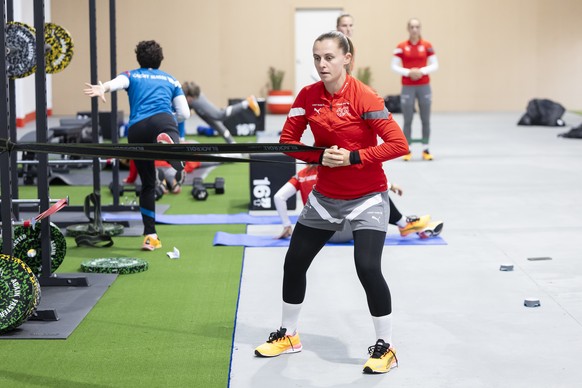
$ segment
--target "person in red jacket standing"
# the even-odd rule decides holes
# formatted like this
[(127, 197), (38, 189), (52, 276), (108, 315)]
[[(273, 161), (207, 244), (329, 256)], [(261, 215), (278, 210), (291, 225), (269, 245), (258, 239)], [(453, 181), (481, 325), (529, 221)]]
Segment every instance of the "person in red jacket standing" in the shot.
[[(306, 291), (306, 273), (313, 259), (335, 232), (342, 229), (344, 223), (350, 223), (354, 236), (354, 254), (357, 274), (365, 290), (376, 333), (376, 343), (368, 349), (371, 356), (364, 366), (364, 373), (385, 373), (398, 363), (392, 345), (392, 325), (391, 318), (392, 306), (390, 292), (381, 270), (381, 259), (389, 218), (387, 177), (382, 167), (382, 162), (405, 155), (408, 151), (408, 144), (399, 126), (385, 107), (383, 99), (370, 88), (349, 75), (354, 47), (342, 32), (332, 31), (318, 36), (313, 45), (313, 58), (321, 80), (302, 89), (295, 100), (282, 130), (280, 142), (287, 144), (301, 144), (300, 139), (309, 124), (316, 146), (325, 150), (290, 153), (290, 156), (311, 164), (319, 164), (317, 181), (296, 224), (285, 259), (283, 281), (283, 313), (281, 327), (270, 335), (267, 342), (254, 349), (257, 356), (269, 357), (302, 351), (302, 346), (297, 329), (298, 319)], [(378, 145), (378, 136), (384, 141)]]
[[(403, 130), (409, 144), (412, 142), (411, 131), (415, 100), (418, 100), (419, 111), (422, 125), (422, 138), (423, 152), (422, 156), (424, 160), (434, 160), (429, 150), (430, 131), (430, 115), (432, 96), (429, 74), (438, 69), (438, 61), (431, 43), (421, 38), (421, 25), (419, 19), (409, 19), (407, 26), (409, 34), (409, 40), (397, 44), (392, 62), (392, 69), (402, 76), (401, 107), (404, 119)], [(413, 153), (409, 150), (408, 154), (403, 157), (404, 161), (409, 161)]]

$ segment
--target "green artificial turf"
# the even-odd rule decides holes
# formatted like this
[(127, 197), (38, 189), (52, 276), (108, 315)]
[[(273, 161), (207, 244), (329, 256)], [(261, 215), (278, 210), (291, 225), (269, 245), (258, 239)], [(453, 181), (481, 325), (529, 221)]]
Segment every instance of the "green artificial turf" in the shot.
[[(142, 237), (114, 237), (114, 245), (109, 248), (77, 247), (73, 239), (67, 238), (68, 248), (65, 260), (57, 273), (79, 272), (80, 262), (86, 259), (101, 257), (137, 257), (149, 261), (149, 268), (146, 272), (119, 276), (96, 305), (67, 340), (0, 340), (0, 387), (225, 387), (227, 383), (233, 331), (243, 252), (243, 247), (212, 247), (215, 232), (245, 233), (246, 225), (157, 225), (164, 248), (151, 252), (140, 251)], [(237, 213), (247, 211), (249, 201), (248, 164), (223, 164), (213, 170), (209, 179), (220, 176), (226, 179), (226, 193), (218, 196), (211, 191), (206, 202), (194, 201), (187, 188), (179, 195), (165, 195), (158, 203), (170, 204), (169, 214), (202, 213)], [(53, 186), (50, 194), (53, 199), (68, 195), (72, 205), (80, 205), (92, 187)], [(21, 187), (20, 198), (36, 198), (36, 187)], [(173, 261), (165, 255), (176, 246), (181, 252), (181, 258)], [(102, 188), (103, 204), (111, 203), (111, 196), (107, 188)]]

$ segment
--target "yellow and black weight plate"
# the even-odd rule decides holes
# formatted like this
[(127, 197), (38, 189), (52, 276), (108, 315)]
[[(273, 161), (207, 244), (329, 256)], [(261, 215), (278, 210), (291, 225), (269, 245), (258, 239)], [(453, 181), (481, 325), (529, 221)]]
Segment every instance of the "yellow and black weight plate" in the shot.
[(105, 273), (128, 274), (136, 273), (146, 271), (148, 268), (148, 262), (139, 258), (119, 257), (114, 258), (101, 258), (86, 260), (81, 263), (81, 269), (83, 272), (98, 273)]
[(27, 24), (19, 22), (10, 22), (6, 24), (6, 66), (7, 76), (12, 79), (23, 78), (34, 73), (36, 66), (36, 48), (35, 29)]
[(15, 257), (1, 254), (0, 257), (0, 334), (13, 330), (30, 318), (40, 303), (40, 286), (36, 277), (30, 268), (25, 262)]
[[(32, 227), (28, 227), (18, 226), (14, 228), (13, 249), (13, 255), (22, 260), (29, 266), (37, 276), (42, 272), (41, 237), (41, 225), (38, 223)], [(54, 224), (50, 222), (50, 229), (51, 239), (50, 243), (51, 269), (51, 273), (56, 271), (62, 263), (65, 257), (67, 249), (66, 240), (59, 228)]]
[(72, 38), (68, 31), (64, 28), (53, 23), (46, 23), (44, 36), (45, 40), (45, 69), (47, 74), (53, 74), (64, 70), (71, 62), (74, 52), (74, 46)]

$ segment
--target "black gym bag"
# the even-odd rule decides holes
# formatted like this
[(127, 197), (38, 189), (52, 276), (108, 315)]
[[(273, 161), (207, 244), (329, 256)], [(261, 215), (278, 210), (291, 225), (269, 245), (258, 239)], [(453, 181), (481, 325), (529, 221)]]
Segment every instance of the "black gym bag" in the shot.
[(401, 106), (400, 95), (389, 95), (384, 98), (385, 105), (389, 112), (394, 113), (402, 113)]
[(532, 126), (564, 126), (565, 124), (561, 118), (566, 109), (560, 104), (547, 99), (533, 99), (529, 101), (526, 109), (526, 113), (522, 116), (517, 125)]
[[(400, 95), (389, 95), (384, 98), (384, 102), (386, 107), (390, 113), (402, 113)], [(413, 110), (413, 112), (416, 112), (416, 108), (414, 105)]]
[(558, 134), (559, 137), (569, 138), (582, 139), (582, 123), (576, 127), (570, 128), (572, 129), (568, 132)]

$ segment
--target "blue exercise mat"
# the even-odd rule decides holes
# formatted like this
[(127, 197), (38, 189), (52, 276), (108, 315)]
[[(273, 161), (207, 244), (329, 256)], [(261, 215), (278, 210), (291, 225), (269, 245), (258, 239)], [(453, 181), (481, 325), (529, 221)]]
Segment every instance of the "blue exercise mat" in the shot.
[[(215, 235), (213, 245), (218, 246), (234, 246), (257, 247), (285, 247), (289, 246), (289, 239), (277, 239), (272, 236), (262, 236), (243, 234), (233, 234), (219, 231)], [(399, 235), (387, 235), (385, 241), (385, 245), (448, 245), (440, 236), (425, 239), (421, 239), (417, 236), (402, 237)], [(328, 245), (345, 246), (353, 246), (353, 241), (343, 243), (328, 243)]]
[[(258, 225), (281, 224), (281, 219), (277, 216), (253, 216), (246, 213), (241, 213), (237, 214), (186, 214), (176, 215), (156, 214), (156, 223), (181, 225), (190, 224), (237, 224)], [(141, 221), (141, 214), (138, 212), (133, 212), (129, 213), (103, 213), (102, 215), (104, 222), (137, 221)], [(290, 216), (291, 222), (296, 222), (297, 216)]]

